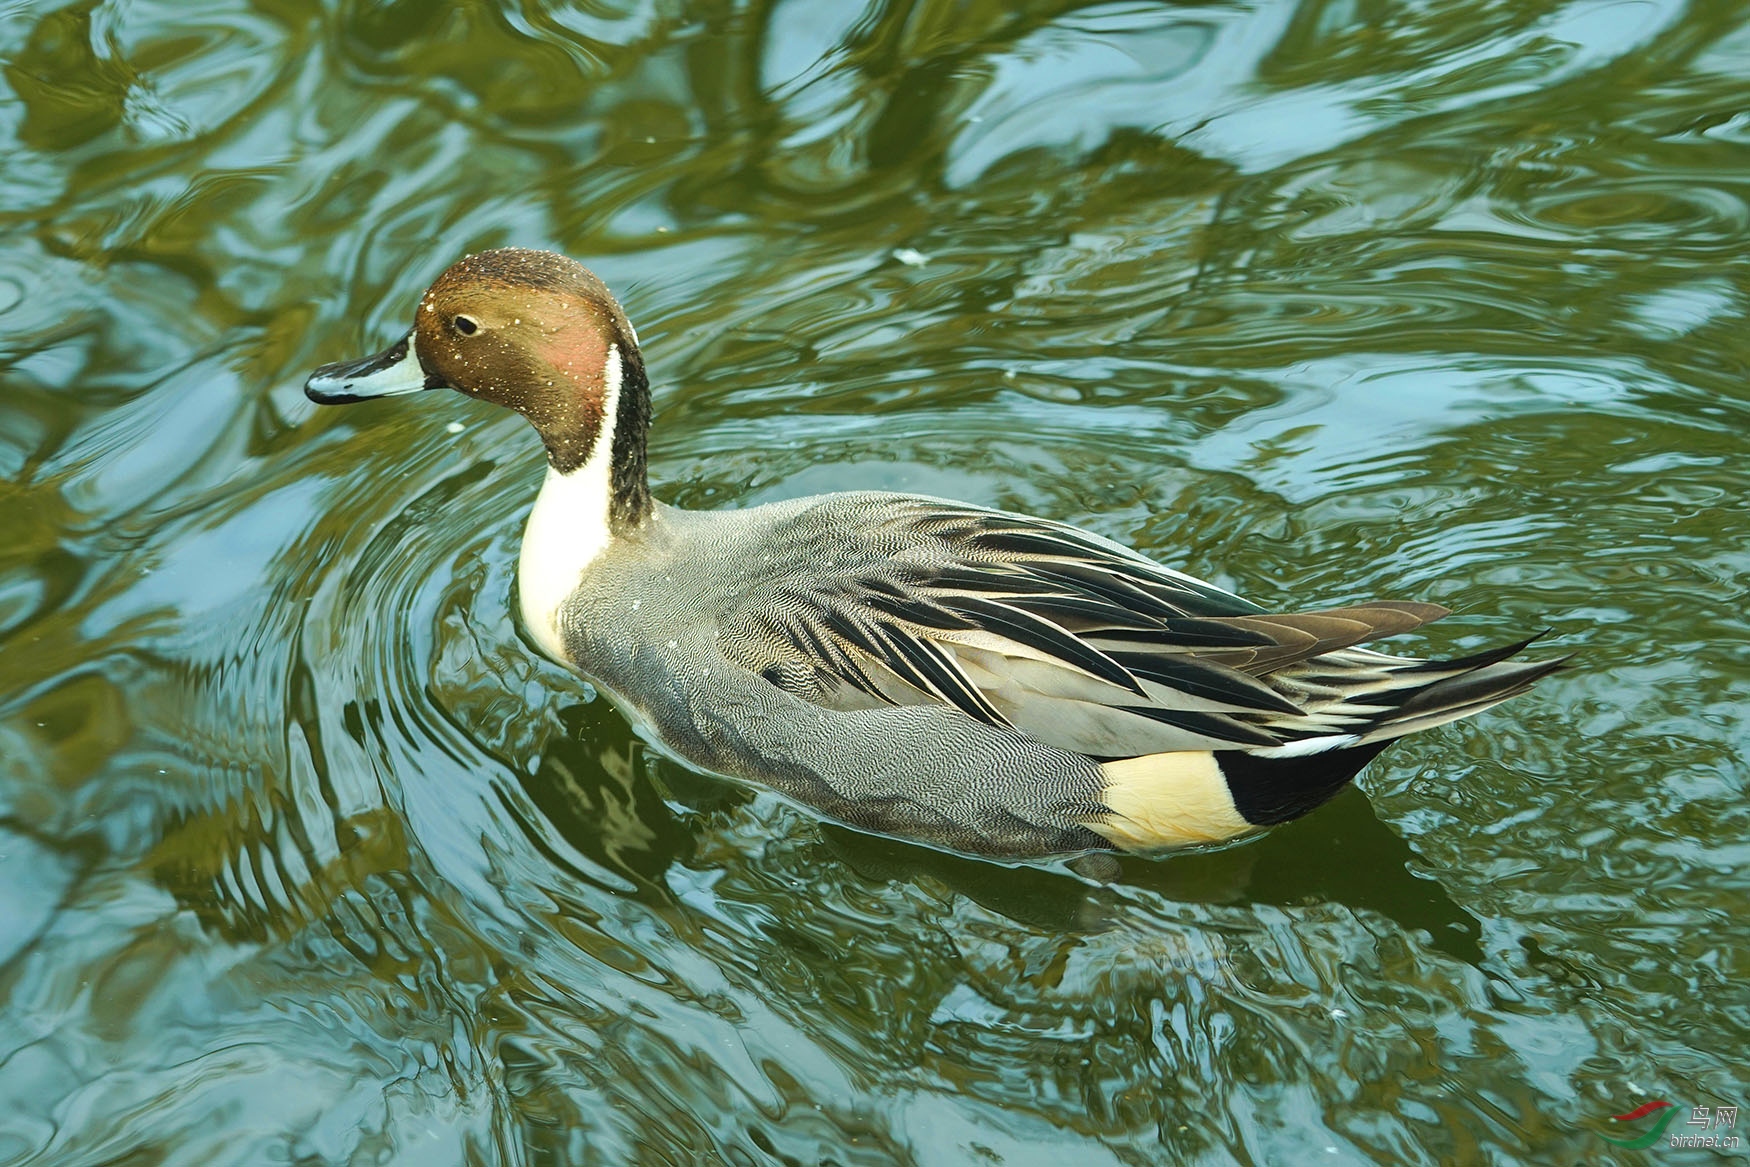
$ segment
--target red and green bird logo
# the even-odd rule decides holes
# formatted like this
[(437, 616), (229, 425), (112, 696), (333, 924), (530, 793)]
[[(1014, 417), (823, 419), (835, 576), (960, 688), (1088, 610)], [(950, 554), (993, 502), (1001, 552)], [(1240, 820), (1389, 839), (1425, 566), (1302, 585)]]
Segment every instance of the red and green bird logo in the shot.
[(1618, 1122), (1630, 1122), (1638, 1120), (1656, 1112), (1662, 1112), (1656, 1122), (1644, 1133), (1632, 1139), (1619, 1139), (1604, 1135), (1599, 1136), (1610, 1142), (1632, 1149), (1642, 1149), (1650, 1146), (1662, 1136), (1675, 1115), (1672, 1102), (1660, 1100), (1648, 1102), (1624, 1114), (1612, 1116), (1612, 1120)]

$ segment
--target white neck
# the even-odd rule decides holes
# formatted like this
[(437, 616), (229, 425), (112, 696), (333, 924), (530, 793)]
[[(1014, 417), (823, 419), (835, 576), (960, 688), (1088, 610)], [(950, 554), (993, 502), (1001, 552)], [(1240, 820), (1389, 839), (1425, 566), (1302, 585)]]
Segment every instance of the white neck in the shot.
[(571, 473), (564, 475), (550, 465), (526, 524), (518, 564), (518, 580), (521, 614), (529, 631), (546, 655), (566, 664), (561, 621), (563, 602), (576, 590), (586, 569), (608, 546), (612, 538), (609, 522), (612, 493), (613, 435), (621, 387), (622, 364), (618, 346), (610, 344), (604, 375), (602, 423), (586, 461)]

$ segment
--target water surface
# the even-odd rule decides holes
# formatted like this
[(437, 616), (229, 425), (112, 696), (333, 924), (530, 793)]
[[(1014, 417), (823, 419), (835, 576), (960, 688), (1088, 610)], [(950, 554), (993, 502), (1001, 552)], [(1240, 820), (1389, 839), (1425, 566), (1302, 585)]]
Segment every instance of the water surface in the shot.
[[(36, 2), (0, 5), (0, 1154), (4, 1164), (505, 1163), (957, 1164), (1715, 1162), (1710, 1152), (1619, 1150), (1606, 1117), (1653, 1099), (1713, 1108), (1749, 1102), (1746, 581), (1749, 576), (1750, 4), (1702, 2), (909, 3), (733, 2)], [(602, 273), (637, 322), (655, 382), (654, 485), (669, 502), (715, 508), (853, 486), (920, 490), (1072, 521), (1277, 606), (1416, 597), (1460, 613), (1404, 648), (1453, 653), (1546, 627), (1579, 664), (1508, 707), (1401, 744), (1318, 814), (1223, 854), (1125, 862), (1110, 885), (968, 861), (831, 827), (767, 794), (688, 772), (649, 751), (605, 702), (534, 653), (508, 615), (520, 522), (542, 471), (533, 436), (515, 419), (451, 394), (319, 412), (299, 392), (306, 371), (398, 336), (424, 284), (464, 251), (509, 243), (564, 249)]]

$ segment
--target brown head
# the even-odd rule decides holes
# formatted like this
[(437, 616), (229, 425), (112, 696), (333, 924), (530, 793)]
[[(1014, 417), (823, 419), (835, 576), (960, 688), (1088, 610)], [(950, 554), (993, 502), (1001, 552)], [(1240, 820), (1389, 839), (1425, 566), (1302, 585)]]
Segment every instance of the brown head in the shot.
[(596, 457), (612, 458), (613, 522), (617, 528), (637, 523), (649, 509), (644, 453), (648, 424), (648, 386), (634, 331), (620, 306), (601, 281), (578, 262), (552, 252), (509, 247), (468, 256), (444, 271), (421, 298), (410, 333), (374, 357), (322, 366), (306, 382), (306, 395), (319, 403), (338, 404), (444, 386), (513, 410), (527, 418), (541, 436), (550, 464), (562, 474), (572, 474)]

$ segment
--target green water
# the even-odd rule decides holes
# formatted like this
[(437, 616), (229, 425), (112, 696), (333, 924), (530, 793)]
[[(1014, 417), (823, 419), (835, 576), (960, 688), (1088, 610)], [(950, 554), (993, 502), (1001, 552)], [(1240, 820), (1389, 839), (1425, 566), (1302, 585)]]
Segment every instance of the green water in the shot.
[[(1650, 1100), (1713, 1108), (1750, 1102), (1747, 585), (1750, 574), (1750, 3), (1339, 0), (1218, 4), (596, 0), (562, 3), (18, 1), (0, 4), (0, 1154), (3, 1164), (1236, 1164), (1721, 1162), (1750, 1151), (1619, 1150), (1608, 1117)], [(638, 323), (655, 384), (654, 485), (669, 502), (716, 508), (849, 486), (914, 489), (1076, 522), (1277, 606), (1415, 597), (1459, 610), (1408, 648), (1451, 653), (1547, 627), (1578, 665), (1503, 708), (1400, 745), (1314, 816), (1224, 854), (1124, 863), (1113, 884), (977, 863), (833, 828), (770, 796), (688, 772), (650, 752), (607, 705), (533, 652), (507, 613), (521, 521), (542, 471), (532, 435), (513, 418), (449, 394), (319, 412), (299, 392), (306, 371), (398, 336), (423, 285), (465, 250), (510, 243), (560, 248), (595, 267)]]

